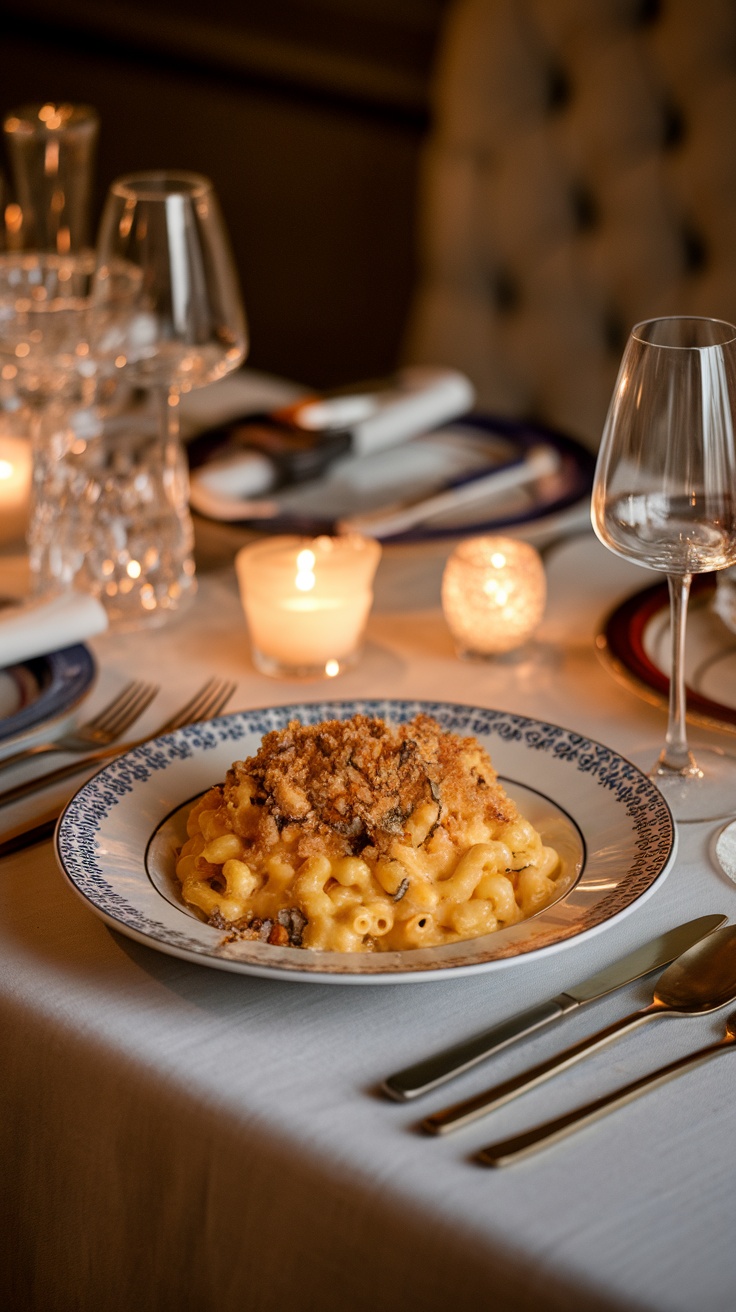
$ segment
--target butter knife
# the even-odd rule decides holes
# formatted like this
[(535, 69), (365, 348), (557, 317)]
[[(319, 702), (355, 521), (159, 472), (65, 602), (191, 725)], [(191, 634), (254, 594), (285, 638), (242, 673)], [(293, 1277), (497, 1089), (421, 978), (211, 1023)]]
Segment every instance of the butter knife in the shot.
[(440, 492), (341, 519), (337, 524), (341, 532), (357, 532), (380, 539), (403, 533), (431, 517), (448, 510), (457, 510), (482, 498), (495, 497), (530, 482), (535, 482), (556, 472), (560, 464), (560, 454), (550, 445), (540, 444), (529, 449), (525, 454), (480, 474), (476, 472), (450, 483)]
[(713, 914), (701, 917), (669, 930), (588, 979), (492, 1028), (389, 1076), (382, 1085), (383, 1091), (397, 1101), (409, 1101), (431, 1091), (470, 1069), (504, 1047), (573, 1011), (643, 977), (653, 971), (666, 966), (688, 948), (724, 923), (726, 915)]
[(6, 856), (38, 844), (53, 836), (60, 814), (58, 808), (44, 819), (35, 823), (29, 827), (22, 827), (7, 834), (0, 842), (0, 859)]

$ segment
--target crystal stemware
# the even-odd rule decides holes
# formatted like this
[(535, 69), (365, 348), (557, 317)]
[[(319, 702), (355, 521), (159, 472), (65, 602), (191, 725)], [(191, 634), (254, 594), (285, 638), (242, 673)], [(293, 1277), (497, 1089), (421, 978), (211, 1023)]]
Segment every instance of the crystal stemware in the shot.
[(158, 393), (162, 417), (162, 431), (172, 438), (178, 434), (178, 404), (181, 394), (224, 377), (244, 361), (248, 345), (246, 322), (238, 280), (222, 215), (210, 180), (194, 173), (150, 172), (122, 177), (111, 185), (102, 216), (97, 246), (97, 297), (104, 301), (109, 280), (124, 266), (133, 266), (140, 275), (138, 302), (121, 366), (132, 384)]
[[(138, 278), (138, 292), (124, 345), (115, 364), (130, 385), (150, 392), (157, 398), (159, 461), (167, 477), (182, 487), (187, 500), (187, 470), (179, 433), (179, 401), (182, 393), (219, 380), (243, 363), (248, 347), (247, 327), (238, 280), (223, 219), (210, 180), (189, 172), (144, 172), (120, 178), (110, 186), (98, 235), (95, 292), (98, 303), (104, 305), (122, 270), (131, 269)], [(170, 609), (179, 606), (194, 589), (193, 533), (187, 508), (188, 553), (179, 577), (161, 604)]]
[(664, 745), (651, 773), (679, 820), (716, 819), (736, 810), (736, 759), (717, 748), (699, 748), (694, 757), (687, 740), (684, 665), (687, 608), (692, 574), (723, 570), (736, 562), (736, 327), (708, 318), (668, 317), (637, 324), (629, 336), (609, 409), (597, 463), (592, 499), (592, 524), (603, 545), (627, 560), (667, 574), (670, 599), (672, 646), (668, 724)]
[(85, 249), (88, 244), (91, 196), (95, 155), (99, 129), (99, 117), (94, 107), (78, 104), (46, 102), (21, 106), (10, 111), (3, 120), (3, 134), (11, 169), (15, 200), (5, 211), (6, 235), (9, 248), (53, 252), (62, 256)]
[(99, 520), (96, 486), (88, 477), (91, 460), (100, 465), (106, 419), (121, 403), (116, 362), (125, 343), (138, 285), (135, 270), (119, 270), (110, 281), (104, 305), (93, 299), (94, 252), (84, 251), (66, 255), (43, 251), (19, 251), (0, 255), (0, 376), (3, 395), (25, 408), (33, 453), (33, 477), (27, 538), (32, 592), (41, 596), (74, 584), (99, 595), (102, 584), (92, 576), (94, 521)]

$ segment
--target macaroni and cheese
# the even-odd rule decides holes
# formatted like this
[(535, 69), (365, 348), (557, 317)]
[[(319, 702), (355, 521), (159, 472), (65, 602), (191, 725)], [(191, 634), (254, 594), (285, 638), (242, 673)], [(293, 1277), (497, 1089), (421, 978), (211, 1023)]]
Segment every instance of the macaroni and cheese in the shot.
[(176, 869), (184, 901), (214, 925), (236, 936), (262, 939), (273, 944), (343, 952), (411, 949), (476, 937), (514, 923), (536, 912), (556, 897), (560, 860), (502, 789), (488, 754), (475, 739), (445, 732), (425, 714), (397, 727), (361, 715), (305, 727), (297, 721), (266, 735), (255, 757), (232, 764), (224, 783), (211, 788), (192, 808)]

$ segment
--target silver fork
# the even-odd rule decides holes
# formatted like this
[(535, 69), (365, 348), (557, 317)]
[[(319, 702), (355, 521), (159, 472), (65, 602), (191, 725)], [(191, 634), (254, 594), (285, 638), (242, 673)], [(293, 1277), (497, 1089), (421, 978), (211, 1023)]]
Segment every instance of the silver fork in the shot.
[(91, 748), (109, 745), (130, 727), (157, 695), (160, 686), (134, 680), (125, 685), (115, 697), (93, 718), (52, 740), (28, 746), (0, 760), (0, 771), (29, 758), (56, 752), (88, 752)]
[(100, 748), (78, 759), (56, 769), (25, 781), (12, 788), (0, 792), (0, 805), (6, 806), (48, 786), (63, 780), (99, 761), (110, 759), (163, 734), (218, 714), (234, 694), (238, 684), (212, 676), (191, 699), (151, 734), (139, 739)]
[[(233, 695), (237, 687), (237, 683), (212, 676), (187, 703), (158, 728), (152, 736), (157, 737), (185, 726), (215, 716), (222, 710)], [(133, 745), (128, 743), (126, 750)]]

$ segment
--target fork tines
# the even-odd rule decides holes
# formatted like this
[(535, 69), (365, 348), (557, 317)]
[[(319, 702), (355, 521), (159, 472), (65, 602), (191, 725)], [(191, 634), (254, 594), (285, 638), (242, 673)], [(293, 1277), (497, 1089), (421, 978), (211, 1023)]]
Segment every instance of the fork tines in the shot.
[(87, 730), (100, 732), (114, 738), (142, 714), (157, 694), (158, 687), (139, 680), (134, 680), (127, 684), (121, 691), (118, 696), (85, 726)]
[(212, 676), (193, 696), (186, 704), (177, 711), (158, 732), (167, 732), (216, 715), (221, 711), (233, 695), (237, 687), (237, 683)]

